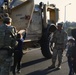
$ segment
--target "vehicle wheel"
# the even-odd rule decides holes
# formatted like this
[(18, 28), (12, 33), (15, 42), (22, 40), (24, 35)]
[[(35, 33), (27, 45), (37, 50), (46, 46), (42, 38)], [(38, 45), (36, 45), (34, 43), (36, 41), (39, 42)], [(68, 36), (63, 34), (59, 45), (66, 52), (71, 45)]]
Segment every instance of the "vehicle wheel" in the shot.
[[(40, 46), (41, 44), (41, 51), (44, 57), (50, 59), (48, 58), (52, 58), (52, 53), (53, 55), (52, 50), (50, 47), (50, 40), (49, 36), (50, 38), (49, 31), (50, 27), (49, 27), (43, 31), (43, 35), (42, 36)], [(51, 27), (53, 31), (57, 30), (56, 29), (55, 27), (54, 30), (53, 29), (53, 28), (54, 27)]]

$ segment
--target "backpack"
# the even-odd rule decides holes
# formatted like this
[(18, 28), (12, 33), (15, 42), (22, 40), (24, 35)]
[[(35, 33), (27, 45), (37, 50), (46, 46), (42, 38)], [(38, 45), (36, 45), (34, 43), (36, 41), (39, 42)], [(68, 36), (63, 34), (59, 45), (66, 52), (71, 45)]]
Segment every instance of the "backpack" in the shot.
[(11, 32), (13, 27), (10, 26), (10, 27), (6, 25), (0, 25), (0, 48), (8, 47), (11, 46), (9, 47), (14, 47), (16, 42), (16, 40), (12, 33), (13, 32)]

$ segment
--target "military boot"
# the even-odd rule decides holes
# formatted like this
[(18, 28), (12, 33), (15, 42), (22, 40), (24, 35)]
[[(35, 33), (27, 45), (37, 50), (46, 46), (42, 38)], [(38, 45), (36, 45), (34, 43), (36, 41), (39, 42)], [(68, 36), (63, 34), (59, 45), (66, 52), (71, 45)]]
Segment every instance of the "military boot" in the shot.
[(61, 69), (61, 63), (59, 63), (57, 67), (57, 69)]
[(55, 63), (53, 63), (49, 68), (51, 69), (55, 68)]

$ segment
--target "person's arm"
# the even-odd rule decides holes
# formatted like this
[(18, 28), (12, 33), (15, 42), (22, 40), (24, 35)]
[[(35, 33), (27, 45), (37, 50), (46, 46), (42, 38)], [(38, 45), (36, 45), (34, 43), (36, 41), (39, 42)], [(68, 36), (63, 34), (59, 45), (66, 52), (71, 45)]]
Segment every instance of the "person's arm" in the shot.
[(15, 27), (11, 26), (10, 25), (10, 30), (12, 38), (11, 48), (12, 47), (13, 48), (19, 43), (15, 40), (17, 40), (17, 31)]
[(26, 31), (23, 36), (24, 41), (26, 37)]
[(21, 30), (17, 33), (20, 33), (22, 35), (22, 39), (25, 40), (26, 36), (26, 28), (25, 30)]
[(64, 50), (66, 48), (68, 40), (67, 39), (67, 34), (68, 33), (64, 32)]
[(13, 26), (11, 26), (11, 32), (13, 37), (16, 38), (17, 34), (17, 31), (15, 27)]
[(75, 48), (73, 45), (71, 53), (71, 56), (74, 60), (74, 58), (76, 54), (75, 51), (76, 53)]

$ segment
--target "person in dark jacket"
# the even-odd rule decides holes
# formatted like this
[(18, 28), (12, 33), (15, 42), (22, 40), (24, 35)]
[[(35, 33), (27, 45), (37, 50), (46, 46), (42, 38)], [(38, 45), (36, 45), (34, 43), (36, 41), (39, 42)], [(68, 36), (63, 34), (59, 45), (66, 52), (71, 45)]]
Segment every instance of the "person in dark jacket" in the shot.
[[(17, 73), (20, 73), (21, 72), (20, 67), (21, 69), (21, 65), (20, 65), (23, 54), (22, 48), (23, 46), (23, 42), (26, 36), (26, 32), (23, 37), (19, 32), (17, 35), (17, 40), (18, 44), (15, 48), (14, 54), (14, 58), (13, 69), (13, 75), (17, 75), (16, 74), (15, 70), (17, 66)], [(22, 38), (21, 39), (21, 37), (22, 37)]]
[(72, 53), (73, 65), (73, 69), (76, 74), (76, 29), (72, 29), (71, 34), (72, 32), (72, 35), (75, 40), (75, 46), (72, 47)]
[(72, 48), (75, 44), (75, 41), (72, 37), (70, 40), (69, 38), (67, 45), (68, 47), (66, 55), (67, 57), (69, 69), (69, 75), (74, 75), (73, 64), (72, 54), (73, 50)]

